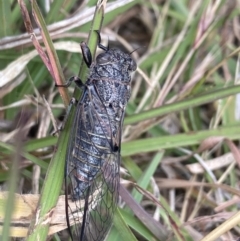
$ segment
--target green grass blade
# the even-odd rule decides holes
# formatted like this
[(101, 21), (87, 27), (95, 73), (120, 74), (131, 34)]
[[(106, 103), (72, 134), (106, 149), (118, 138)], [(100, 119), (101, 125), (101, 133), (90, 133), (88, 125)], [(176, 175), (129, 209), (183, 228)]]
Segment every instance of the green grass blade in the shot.
[(11, 6), (11, 1), (1, 0), (0, 1), (0, 22), (1, 20), (0, 29), (0, 37), (4, 37), (10, 35), (12, 35), (12, 23)]

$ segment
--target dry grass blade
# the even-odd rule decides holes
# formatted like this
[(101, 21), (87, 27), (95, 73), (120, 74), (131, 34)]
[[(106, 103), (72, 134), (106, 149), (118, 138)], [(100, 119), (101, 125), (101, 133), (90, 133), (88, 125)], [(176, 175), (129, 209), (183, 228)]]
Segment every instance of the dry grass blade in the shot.
[(33, 28), (28, 11), (25, 4), (23, 0), (18, 0), (20, 6), (24, 21), (25, 26), (27, 31), (30, 35), (31, 40), (36, 49), (38, 53), (48, 70), (54, 79), (54, 75), (53, 70), (48, 57), (45, 53), (39, 42), (36, 37), (35, 32), (34, 34)]
[[(35, 0), (31, 0), (32, 7), (33, 13), (34, 18), (40, 30), (46, 50), (48, 55), (49, 61), (45, 64), (47, 68), (51, 68), (49, 70), (52, 76), (55, 81), (56, 85), (63, 85), (65, 82), (65, 78), (63, 74), (59, 59), (58, 58), (56, 51), (54, 47), (46, 25), (44, 19), (38, 6)], [(68, 106), (70, 99), (68, 93), (64, 88), (60, 88), (59, 91), (65, 105), (66, 106)], [(43, 52), (39, 52), (40, 57), (42, 53)]]
[[(28, 230), (28, 226), (29, 226), (32, 218), (34, 217), (36, 208), (39, 201), (40, 195), (34, 194), (27, 194), (23, 195), (19, 194), (15, 194), (14, 199), (15, 200), (10, 229), (10, 237), (27, 237)], [(65, 196), (63, 195), (59, 197), (59, 198), (55, 208), (51, 210), (50, 219), (46, 219), (46, 222), (49, 222), (50, 224), (48, 235), (52, 235), (58, 232), (67, 228), (66, 222), (65, 211)], [(4, 203), (8, 200), (9, 192), (0, 192), (0, 202)], [(4, 210), (1, 204), (0, 215), (0, 221), (2, 224), (5, 219)], [(72, 210), (76, 209), (75, 203), (70, 203)], [(2, 226), (0, 224), (0, 231), (2, 230)], [(81, 220), (78, 221), (81, 222)]]
[[(90, 22), (95, 11), (95, 6), (92, 6), (88, 8), (83, 8), (82, 11), (77, 12), (68, 18), (58, 22), (48, 25), (49, 32), (52, 39), (57, 39), (63, 37), (83, 38), (86, 39), (88, 35), (87, 33), (75, 32), (74, 33), (68, 32), (71, 30)], [(0, 44), (0, 50), (14, 48), (25, 45), (30, 45), (31, 41), (29, 38), (29, 34), (23, 33), (25, 34), (20, 34), (16, 36), (10, 36), (1, 39)], [(115, 11), (124, 6), (135, 1), (133, 0), (117, 0), (119, 1), (106, 4), (106, 13), (110, 13)], [(38, 28), (34, 28), (33, 30), (36, 36), (36, 40), (41, 40), (40, 32)], [(19, 0), (17, 1), (21, 2), (24, 0)]]
[(137, 217), (141, 220), (144, 225), (148, 227), (148, 228), (155, 236), (156, 237), (161, 240), (161, 239), (165, 240), (167, 237), (167, 233), (162, 225), (155, 220), (146, 213), (142, 207), (137, 203), (136, 202), (128, 192), (121, 184), (120, 187), (120, 194), (124, 201)]

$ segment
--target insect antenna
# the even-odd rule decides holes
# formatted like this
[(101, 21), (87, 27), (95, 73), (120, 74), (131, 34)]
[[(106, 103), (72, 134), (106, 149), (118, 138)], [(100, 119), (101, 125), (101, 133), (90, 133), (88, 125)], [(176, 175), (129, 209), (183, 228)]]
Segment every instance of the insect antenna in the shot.
[(130, 55), (136, 51), (141, 48), (145, 48), (145, 46), (141, 46), (135, 49), (131, 52), (128, 54)]

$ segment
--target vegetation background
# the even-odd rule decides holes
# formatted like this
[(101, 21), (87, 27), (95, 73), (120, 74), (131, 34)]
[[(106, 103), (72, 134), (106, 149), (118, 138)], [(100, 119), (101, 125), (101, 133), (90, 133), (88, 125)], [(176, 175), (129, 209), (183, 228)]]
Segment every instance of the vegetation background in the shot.
[[(36, 19), (41, 20), (35, 1), (25, 1), (30, 15), (30, 21), (34, 28), (34, 34), (27, 33), (20, 7), (21, 2), (0, 0), (0, 165), (1, 194), (0, 199), (0, 225), (3, 241), (12, 236), (25, 238), (30, 223), (30, 232), (42, 235), (40, 240), (45, 240), (51, 221), (43, 228), (42, 222), (53, 215), (50, 211), (55, 206), (62, 188), (64, 163), (71, 117), (59, 139), (51, 134), (64, 118), (68, 101), (73, 89), (69, 92), (55, 88), (56, 74), (60, 70), (59, 79), (63, 80), (79, 73), (81, 58), (79, 43), (86, 40), (90, 31), (101, 24), (101, 17), (104, 16), (101, 33), (104, 45), (120, 48), (132, 53), (133, 58), (137, 61), (138, 69), (133, 76), (132, 95), (126, 111), (122, 141), (122, 184), (131, 194), (132, 200), (124, 191), (120, 192), (121, 203), (114, 220), (114, 225), (107, 240), (200, 240), (204, 241), (217, 240), (238, 241), (240, 236), (239, 190), (240, 162), (239, 142), (240, 134), (240, 91), (239, 80), (240, 2), (236, 0), (149, 0), (124, 0), (108, 1), (103, 7), (104, 11), (95, 12), (97, 0), (82, 1), (72, 0), (38, 1), (39, 7), (53, 43), (48, 38), (45, 43), (51, 63), (44, 64), (39, 53), (33, 48), (33, 42), (37, 39), (42, 43)], [(63, 230), (57, 233), (53, 231), (49, 239), (54, 240), (68, 240), (68, 232)], [(27, 219), (22, 218), (27, 211), (18, 203), (20, 197), (14, 193), (23, 193), (30, 213)], [(35, 208), (38, 202), (40, 209), (39, 224), (35, 226)], [(92, 51), (96, 46), (95, 38), (89, 43)], [(54, 58), (53, 49), (55, 49), (60, 63)], [(28, 240), (36, 240), (34, 234), (28, 236)], [(88, 74), (84, 71), (80, 73), (85, 80)], [(54, 226), (64, 228), (62, 222)], [(47, 32), (43, 28), (43, 36), (47, 37)], [(50, 161), (54, 152), (55, 159)], [(35, 19), (31, 14), (32, 10), (35, 14)], [(95, 23), (91, 23), (94, 16)]]

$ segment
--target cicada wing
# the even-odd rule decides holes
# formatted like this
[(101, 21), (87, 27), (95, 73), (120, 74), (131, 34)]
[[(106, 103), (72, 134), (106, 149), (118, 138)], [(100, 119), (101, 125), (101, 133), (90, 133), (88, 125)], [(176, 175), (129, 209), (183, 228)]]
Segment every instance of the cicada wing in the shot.
[(112, 160), (109, 160), (103, 165), (102, 170), (97, 176), (92, 183), (90, 188), (95, 191), (91, 193), (95, 193), (94, 200), (89, 201), (89, 209), (87, 215), (85, 227), (85, 231), (83, 241), (97, 241), (104, 240), (106, 236), (112, 225), (113, 215), (117, 206), (119, 189), (119, 168), (117, 164), (119, 162), (115, 159), (120, 157), (117, 155), (113, 155), (108, 157)]
[(80, 236), (81, 232), (82, 222), (84, 215), (84, 208), (88, 202), (89, 191), (88, 193), (87, 190), (83, 190), (82, 196), (75, 197), (75, 190), (78, 184), (78, 180), (79, 170), (81, 169), (81, 165), (84, 161), (87, 165), (87, 160), (84, 160), (81, 156), (81, 147), (83, 142), (88, 139), (83, 133), (88, 133), (93, 128), (89, 119), (84, 108), (84, 104), (87, 100), (87, 90), (85, 89), (80, 101), (77, 103), (76, 111), (69, 138), (69, 141), (65, 167), (65, 185), (66, 217), (67, 225), (69, 230), (70, 236), (72, 240), (80, 240)]
[(78, 137), (78, 128), (86, 129), (86, 127), (83, 119), (78, 117), (82, 116), (83, 110), (82, 106), (78, 104), (77, 107), (74, 119), (69, 138), (69, 142), (67, 155), (65, 167), (65, 201), (66, 219), (69, 232), (72, 240), (80, 240), (80, 232), (84, 211), (85, 200), (83, 198), (78, 200), (73, 200), (72, 196), (74, 192), (74, 186), (76, 186), (75, 176), (76, 170), (76, 165), (75, 161), (73, 157), (73, 151), (77, 143)]
[[(67, 158), (65, 173), (66, 187), (66, 213), (68, 226), (70, 230), (71, 239), (85, 241), (100, 241), (104, 239), (111, 226), (114, 212), (118, 201), (119, 175), (120, 155), (120, 146), (121, 137), (116, 141), (114, 145), (119, 146), (119, 148), (113, 148), (113, 137), (119, 136), (119, 132), (121, 128), (121, 122), (114, 125), (108, 111), (98, 96), (94, 88), (89, 87), (85, 91), (82, 98), (78, 104), (70, 137)], [(73, 224), (74, 228), (70, 228)]]

